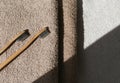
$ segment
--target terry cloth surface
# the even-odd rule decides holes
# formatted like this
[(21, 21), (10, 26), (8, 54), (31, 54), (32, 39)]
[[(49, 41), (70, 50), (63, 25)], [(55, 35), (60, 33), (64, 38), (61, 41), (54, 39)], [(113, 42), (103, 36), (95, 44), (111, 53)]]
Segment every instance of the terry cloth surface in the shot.
[[(53, 69), (56, 67), (57, 67), (58, 59), (58, 37), (57, 30), (58, 32), (57, 19), (57, 4), (56, 6), (57, 2), (56, 0), (0, 0), (0, 47), (4, 46), (5, 42), (7, 42), (12, 36), (21, 31), (27, 29), (29, 29), (32, 37), (38, 30), (47, 26), (48, 26), (51, 32), (48, 36), (43, 39), (39, 38), (24, 52), (0, 72), (0, 83), (45, 83), (57, 83), (58, 79), (57, 70)], [(19, 48), (23, 45), (24, 45), (26, 41), (30, 39), (29, 37), (28, 39), (23, 42), (18, 41), (7, 51), (2, 55), (0, 57), (0, 62), (4, 61), (7, 57), (13, 53)], [(50, 72), (54, 70), (54, 72)]]
[[(62, 83), (71, 83), (75, 82), (76, 83), (76, 73), (75, 69), (76, 65), (75, 59), (76, 51), (76, 37), (77, 7), (77, 0), (0, 0), (0, 47), (1, 47), (14, 35), (18, 32), (26, 29), (26, 28), (30, 30), (31, 36), (41, 28), (44, 28), (44, 26), (48, 26), (51, 32), (48, 36), (43, 39), (38, 38), (30, 47), (6, 67), (1, 71), (0, 72), (0, 83)], [(27, 40), (29, 40), (29, 38), (22, 42), (18, 41), (16, 41), (16, 42), (13, 46), (2, 55), (0, 57), (0, 62), (4, 61), (7, 57), (23, 45), (24, 45)], [(63, 58), (64, 65), (62, 65), (62, 62), (63, 61), (58, 59)], [(61, 62), (59, 62), (58, 66), (58, 61), (61, 61)], [(58, 75), (58, 71), (59, 73), (61, 75)], [(57, 67), (59, 66), (59, 69)]]
[(83, 0), (84, 19), (85, 37), (85, 43), (84, 41), (85, 46), (85, 50), (84, 63), (85, 61), (84, 68), (85, 66), (84, 71), (84, 82), (81, 83), (120, 83), (120, 25), (120, 1), (118, 0)]
[(64, 79), (63, 77), (64, 81), (63, 83), (77, 83), (76, 70), (76, 59), (77, 49), (76, 51), (77, 45), (76, 47), (77, 43), (77, 33), (76, 29), (77, 31), (77, 25), (76, 27), (77, 21), (77, 0), (63, 0), (63, 9), (64, 25), (64, 41), (63, 39), (64, 43), (64, 54), (63, 52), (64, 60), (64, 73), (63, 71)]

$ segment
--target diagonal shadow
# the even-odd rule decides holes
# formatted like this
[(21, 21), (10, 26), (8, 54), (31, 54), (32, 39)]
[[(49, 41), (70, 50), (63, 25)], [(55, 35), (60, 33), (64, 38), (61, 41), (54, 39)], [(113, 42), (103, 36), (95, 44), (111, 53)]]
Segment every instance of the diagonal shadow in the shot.
[(58, 77), (55, 77), (58, 75), (56, 75), (58, 72), (58, 67), (55, 67), (55, 68), (47, 73), (41, 77), (40, 77), (33, 82), (34, 83), (58, 83)]
[[(58, 46), (59, 52), (58, 51), (59, 55), (59, 59), (58, 57), (59, 60), (58, 67), (55, 68), (47, 73), (41, 77), (35, 80), (33, 83), (78, 83), (78, 79), (81, 80), (83, 76), (84, 72), (83, 74), (84, 70), (84, 57), (82, 56), (83, 54), (84, 49), (83, 51), (84, 34), (83, 36), (84, 33), (82, 32), (84, 32), (83, 27), (83, 15), (82, 0), (77, 0), (77, 20), (76, 18), (77, 22), (76, 24), (77, 42), (76, 55), (73, 55), (75, 56), (70, 58), (70, 59), (63, 63), (63, 56), (64, 50), (63, 52), (64, 46), (63, 48), (64, 41), (63, 43), (64, 33), (64, 29), (63, 31), (64, 26), (63, 19), (64, 21), (63, 16), (63, 12), (62, 5), (63, 7), (62, 0), (58, 0), (58, 13), (59, 19), (58, 17), (59, 34), (58, 32), (59, 36), (59, 48)], [(68, 67), (67, 68), (67, 70), (64, 70), (64, 66)], [(58, 77), (56, 77), (56, 75), (58, 72)], [(79, 79), (78, 77), (79, 75)]]
[[(68, 65), (68, 70), (70, 66), (77, 58), (78, 66), (77, 64), (77, 68), (76, 66), (77, 70), (78, 76), (76, 74), (76, 78), (77, 78), (79, 82), (77, 83), (120, 83), (120, 48), (120, 26), (117, 27), (113, 30), (101, 38), (90, 46), (84, 50), (83, 49), (84, 36), (83, 33), (84, 30), (83, 29), (84, 25), (83, 27), (82, 8), (82, 0), (77, 0), (77, 9), (78, 7), (77, 13), (78, 11), (77, 20), (77, 29), (76, 27), (77, 33), (77, 56), (75, 56), (71, 58), (63, 64), (66, 65)], [(56, 73), (58, 73), (58, 67), (55, 68), (41, 77), (34, 81), (33, 83), (58, 83), (58, 78), (56, 77)], [(64, 76), (62, 70), (60, 70), (61, 68), (59, 70), (59, 74), (62, 73), (60, 76)], [(62, 48), (61, 52), (63, 50)], [(63, 65), (62, 63), (61, 66)], [(73, 71), (68, 71), (71, 72)], [(61, 83), (63, 83), (62, 81)], [(60, 63), (59, 64), (60, 66)]]
[[(120, 52), (120, 25), (113, 30), (101, 38), (86, 49), (85, 50), (85, 54), (84, 56), (80, 56), (83, 54), (80, 54), (79, 59), (80, 62), (79, 67), (79, 83), (120, 83)], [(57, 79), (54, 75), (56, 74), (57, 70), (57, 68), (54, 69), (46, 74), (35, 81), (32, 83), (57, 83)], [(63, 64), (69, 65), (73, 62), (75, 57), (73, 57), (66, 62)], [(53, 77), (51, 78), (49, 80), (49, 77)], [(78, 49), (81, 49), (82, 51), (81, 47)], [(81, 52), (79, 51), (79, 53), (83, 53)], [(80, 61), (81, 60), (83, 61)]]
[(85, 74), (84, 78), (84, 82), (82, 83), (120, 83), (120, 26), (117, 27), (113, 30), (101, 38), (90, 46), (89, 47), (85, 49), (85, 53), (84, 60), (85, 58), (84, 69), (85, 69), (84, 76)]
[[(58, 78), (56, 74), (58, 73), (58, 67), (54, 68), (54, 69), (50, 71), (41, 77), (37, 79), (33, 83), (60, 83), (58, 82)], [(71, 64), (74, 62), (75, 59), (75, 57), (70, 58), (68, 61), (65, 62), (65, 65), (67, 65), (68, 67), (71, 67)], [(62, 81), (61, 83), (63, 83)], [(69, 72), (70, 73), (71, 71)], [(71, 70), (71, 69), (70, 69)]]

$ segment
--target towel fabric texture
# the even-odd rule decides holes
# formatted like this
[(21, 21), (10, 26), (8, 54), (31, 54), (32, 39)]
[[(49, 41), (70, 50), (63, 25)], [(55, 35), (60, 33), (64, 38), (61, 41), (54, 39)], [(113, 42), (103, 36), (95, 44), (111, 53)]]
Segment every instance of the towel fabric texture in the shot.
[[(2, 55), (0, 57), (0, 62), (4, 61), (7, 57), (13, 53), (28, 41), (32, 35), (33, 36), (38, 30), (47, 26), (48, 26), (51, 32), (48, 36), (43, 39), (39, 38), (24, 52), (0, 72), (0, 83), (31, 83), (40, 78), (46, 74), (54, 68), (57, 67), (58, 59), (57, 61), (58, 53), (57, 51), (58, 47), (58, 37), (57, 30), (58, 32), (57, 21), (57, 1), (55, 0), (0, 0), (0, 47), (2, 47), (12, 36), (21, 31), (27, 29), (29, 29), (31, 36), (24, 41), (23, 42), (19, 41), (16, 41), (16, 43)], [(58, 76), (57, 73), (59, 71), (55, 71), (49, 77), (42, 79), (40, 79), (38, 83), (57, 83)]]
[[(31, 36), (24, 41), (16, 41), (5, 53), (0, 56), (0, 62), (4, 61), (7, 57), (14, 53), (14, 52), (25, 44), (30, 38), (32, 36), (39, 30), (47, 26), (49, 27), (51, 33), (46, 37), (42, 39), (43, 38), (38, 38), (33, 44), (18, 57), (13, 61), (6, 67), (1, 71), (0, 72), (0, 83), (60, 83), (59, 81), (63, 80), (63, 83), (72, 83), (76, 82), (75, 62), (74, 57), (76, 54), (76, 31), (77, 5), (76, 6), (77, 2), (76, 0), (0, 0), (0, 47), (4, 46), (4, 45), (12, 36), (21, 31), (27, 29), (29, 29)], [(60, 72), (62, 68), (63, 72)], [(64, 58), (60, 60), (59, 61), (60, 58)], [(59, 65), (63, 63), (63, 65)], [(58, 79), (63, 78), (60, 80)]]

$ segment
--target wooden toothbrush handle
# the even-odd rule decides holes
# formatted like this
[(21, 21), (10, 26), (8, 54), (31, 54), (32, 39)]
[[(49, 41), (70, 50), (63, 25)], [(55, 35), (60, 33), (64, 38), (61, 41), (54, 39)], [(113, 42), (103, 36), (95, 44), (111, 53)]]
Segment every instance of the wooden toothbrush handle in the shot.
[(1, 48), (0, 49), (0, 55), (12, 45), (19, 37), (25, 33), (25, 30), (20, 32), (16, 35), (10, 40), (5, 44), (6, 45)]
[(5, 61), (0, 64), (0, 70), (1, 70), (7, 65), (20, 54), (32, 44), (41, 34), (47, 30), (47, 28), (45, 28), (41, 30), (34, 35), (28, 42), (19, 49), (5, 60)]

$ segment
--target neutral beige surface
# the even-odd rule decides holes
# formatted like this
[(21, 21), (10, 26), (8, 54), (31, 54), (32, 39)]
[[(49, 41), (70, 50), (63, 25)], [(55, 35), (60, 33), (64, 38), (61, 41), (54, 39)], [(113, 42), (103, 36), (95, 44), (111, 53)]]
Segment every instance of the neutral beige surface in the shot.
[(76, 57), (77, 49), (76, 51), (77, 45), (76, 47), (77, 43), (77, 33), (76, 29), (77, 31), (77, 25), (76, 27), (77, 21), (77, 0), (63, 0), (63, 9), (64, 15), (63, 13), (64, 17), (64, 83), (77, 83), (76, 78), (77, 78), (76, 75)]
[[(42, 39), (38, 39), (23, 53), (10, 64), (0, 72), (0, 83), (31, 83), (41, 77), (45, 74), (50, 71), (57, 65), (57, 23), (56, 18), (57, 20), (57, 15), (56, 8), (57, 10), (56, 1), (54, 0), (0, 0), (0, 47), (1, 47), (16, 33), (25, 29), (29, 29), (31, 34), (31, 36), (41, 28), (41, 27), (48, 26), (51, 32), (46, 38)], [(26, 40), (23, 42), (17, 41), (12, 47), (1, 56), (0, 57), (0, 62), (4, 61), (6, 58), (23, 45), (26, 41)], [(55, 73), (48, 77), (48, 78), (52, 80), (43, 80), (46, 78), (40, 80), (41, 82), (42, 83), (48, 83), (47, 81), (50, 83), (57, 83), (57, 78), (54, 79), (53, 77), (57, 76), (57, 70), (56, 73)], [(28, 37), (27, 41), (29, 39)]]
[[(45, 33), (46, 30), (47, 32), (47, 28), (45, 26), (44, 29), (39, 30), (34, 36), (29, 39), (31, 40), (29, 40), (21, 47), (17, 50), (18, 51), (12, 52), (14, 53), (10, 55), (6, 60), (1, 63), (0, 64), (0, 70), (1, 70), (7, 66), (9, 63), (10, 65), (10, 61), (11, 62), (23, 52), (32, 44), (33, 44), (36, 39), (44, 33)], [(33, 63), (33, 65), (34, 65), (34, 64)]]
[[(28, 29), (29, 29), (32, 36), (41, 27), (47, 26), (49, 27), (51, 32), (46, 38), (42, 39), (38, 39), (23, 53), (4, 69), (0, 72), (0, 83), (51, 83), (58, 83), (58, 79), (59, 79), (57, 71), (58, 59), (58, 55), (63, 57), (64, 59), (64, 67), (62, 67), (64, 71), (65, 72), (59, 72), (63, 74), (63, 77), (64, 83), (76, 83), (75, 61), (75, 59), (74, 58), (76, 54), (76, 28), (77, 4), (77, 0), (0, 0), (0, 47), (2, 47), (9, 38), (18, 32), (23, 30), (27, 28)], [(1, 56), (0, 57), (0, 62), (4, 61), (5, 59), (20, 47), (26, 42), (26, 40), (23, 42), (17, 41), (12, 47)], [(64, 44), (62, 50), (63, 48), (63, 55), (57, 53), (61, 53), (57, 51), (61, 48), (58, 49), (58, 43), (62, 42), (60, 39), (58, 42), (58, 35), (61, 36), (58, 33), (58, 28), (63, 28), (63, 39)], [(58, 26), (59, 24), (57, 23), (62, 23), (63, 20), (63, 22), (63, 27)], [(61, 6), (57, 6), (62, 2), (63, 3), (63, 7)], [(57, 15), (61, 15), (62, 20), (59, 20), (61, 18)], [(62, 7), (64, 11), (63, 12), (59, 12), (62, 11)], [(61, 8), (59, 8), (57, 7), (61, 7)], [(62, 13), (63, 13), (63, 15), (62, 17)]]

